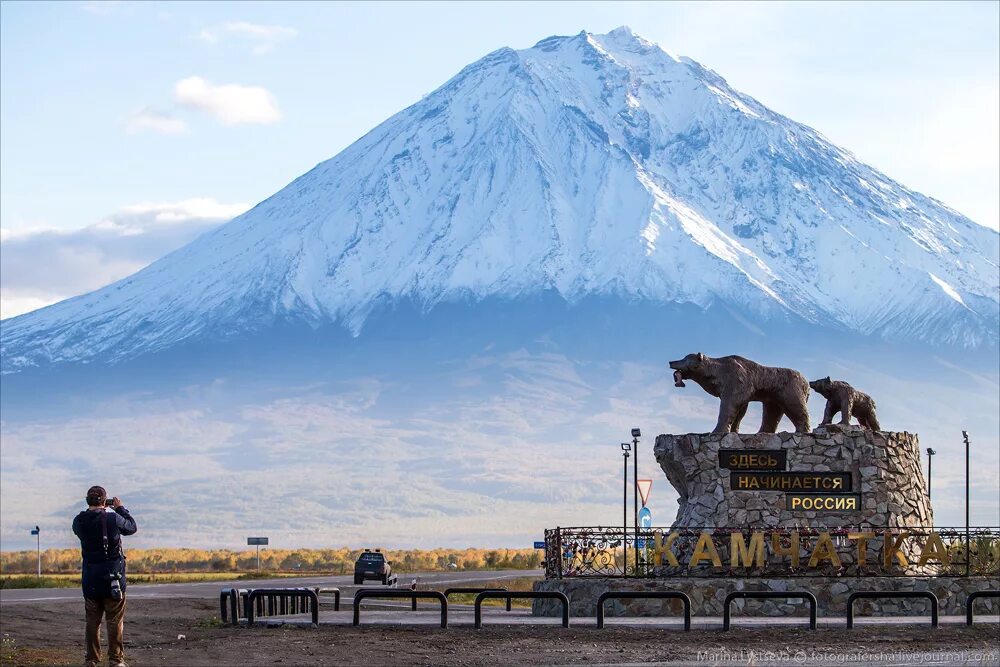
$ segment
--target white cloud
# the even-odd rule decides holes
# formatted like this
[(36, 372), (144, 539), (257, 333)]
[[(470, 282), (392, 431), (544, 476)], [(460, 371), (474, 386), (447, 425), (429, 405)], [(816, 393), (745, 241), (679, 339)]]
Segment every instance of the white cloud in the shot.
[(169, 135), (178, 135), (185, 134), (188, 130), (186, 122), (169, 114), (147, 107), (130, 114), (125, 123), (125, 131), (132, 134), (148, 131)]
[(281, 114), (277, 106), (275, 97), (265, 88), (258, 86), (245, 86), (237, 84), (216, 85), (200, 77), (194, 76), (178, 81), (175, 87), (175, 99), (179, 104), (210, 113), (226, 125), (249, 124), (272, 124), (281, 120)]
[(202, 29), (198, 34), (198, 38), (208, 44), (216, 44), (226, 36), (234, 36), (248, 39), (254, 44), (253, 52), (257, 54), (264, 54), (273, 51), (278, 43), (295, 38), (299, 34), (296, 29), (284, 26), (255, 24), (243, 21), (223, 23), (220, 27)]
[(131, 274), (167, 253), (187, 243), (205, 231), (246, 211), (250, 206), (244, 203), (224, 204), (210, 198), (195, 198), (171, 203), (142, 203), (126, 207), (89, 227), (73, 230), (39, 228), (0, 230), (0, 250), (3, 260), (0, 265), (0, 318), (12, 317), (101, 287)]

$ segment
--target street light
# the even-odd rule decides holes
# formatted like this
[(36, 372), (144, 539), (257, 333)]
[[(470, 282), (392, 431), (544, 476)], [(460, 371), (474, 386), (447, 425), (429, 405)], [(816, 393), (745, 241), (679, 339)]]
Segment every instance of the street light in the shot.
[(965, 449), (965, 540), (966, 544), (965, 549), (965, 573), (968, 577), (970, 568), (970, 529), (969, 501), (970, 493), (970, 475), (969, 471), (970, 467), (970, 444), (967, 431), (963, 430), (962, 432)]
[(928, 456), (927, 492), (928, 498), (931, 498), (931, 491), (932, 469), (932, 456), (936, 454), (936, 451), (932, 448), (928, 447), (926, 451)]
[(40, 580), (41, 574), (40, 544), (40, 527), (37, 525), (29, 532), (36, 537), (37, 565), (37, 575)]
[(627, 528), (628, 524), (627, 519), (627, 482), (628, 460), (630, 455), (631, 447), (630, 443), (621, 443), (621, 447), (623, 454), (623, 460), (624, 464), (623, 471), (623, 567), (623, 575), (627, 577)]
[(639, 574), (639, 560), (638, 537), (639, 528), (638, 511), (638, 501), (639, 491), (637, 482), (638, 478), (637, 462), (638, 460), (638, 441), (641, 436), (641, 432), (639, 428), (631, 428), (631, 434), (633, 441), (634, 453), (633, 457), (634, 481), (635, 486), (634, 491), (634, 524), (636, 541), (634, 558), (635, 562), (635, 572), (637, 577)]

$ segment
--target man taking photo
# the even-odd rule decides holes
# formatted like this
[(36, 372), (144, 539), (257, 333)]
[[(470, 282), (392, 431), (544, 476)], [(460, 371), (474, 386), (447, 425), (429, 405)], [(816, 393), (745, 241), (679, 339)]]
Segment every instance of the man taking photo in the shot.
[[(125, 575), (125, 559), (121, 546), (121, 535), (133, 535), (137, 530), (136, 523), (117, 496), (108, 501), (105, 488), (93, 485), (86, 493), (87, 510), (80, 512), (73, 520), (73, 531), (81, 541), (82, 559), (82, 583), (86, 614), (86, 667), (96, 667), (101, 660), (100, 626), (104, 615), (107, 620), (109, 661), (112, 667), (125, 667), (123, 637), (126, 580)], [(114, 512), (106, 511), (109, 506)]]

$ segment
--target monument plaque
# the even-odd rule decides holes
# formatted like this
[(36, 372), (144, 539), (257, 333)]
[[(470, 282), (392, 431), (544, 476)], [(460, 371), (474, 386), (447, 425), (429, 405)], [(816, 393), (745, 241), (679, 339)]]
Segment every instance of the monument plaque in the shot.
[(847, 492), (851, 490), (851, 474), (844, 472), (811, 472), (793, 471), (789, 472), (758, 471), (754, 472), (730, 472), (730, 489), (741, 491), (801, 491), (805, 492), (816, 491)]
[(738, 470), (759, 470), (784, 471), (787, 467), (787, 453), (784, 449), (764, 450), (736, 449), (719, 449), (719, 464), (721, 469)]
[(861, 511), (861, 495), (854, 493), (791, 493), (786, 495), (786, 509), (790, 511), (841, 512)]

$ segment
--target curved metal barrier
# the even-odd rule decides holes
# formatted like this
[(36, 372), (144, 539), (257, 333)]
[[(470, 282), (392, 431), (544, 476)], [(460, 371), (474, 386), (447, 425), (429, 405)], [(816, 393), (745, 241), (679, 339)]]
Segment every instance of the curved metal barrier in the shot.
[(230, 615), (234, 626), (238, 621), (238, 608), (235, 601), (236, 593), (236, 589), (222, 589), (220, 593), (220, 619), (223, 624), (229, 623)]
[[(505, 587), (482, 588), (472, 587), (457, 587), (455, 588), (449, 588), (444, 591), (444, 594), (446, 598), (453, 594), (476, 594), (484, 592), (506, 592), (509, 590)], [(506, 597), (506, 611), (511, 611), (511, 597)]]
[(514, 598), (537, 599), (559, 599), (562, 604), (562, 627), (569, 628), (569, 599), (564, 593), (556, 591), (516, 591), (512, 592), (494, 591), (483, 591), (477, 595), (474, 604), (475, 628), (479, 630), (482, 626), (482, 602), (486, 599), (509, 599)]
[(677, 591), (609, 591), (600, 595), (597, 604), (597, 628), (603, 628), (605, 619), (604, 606), (605, 601), (609, 599), (678, 599), (682, 601), (684, 612), (684, 631), (691, 631), (691, 600), (687, 594)]
[(772, 591), (738, 591), (727, 594), (724, 604), (723, 630), (727, 632), (730, 628), (730, 606), (732, 601), (736, 599), (804, 599), (809, 602), (810, 610), (810, 629), (815, 630), (817, 626), (817, 599), (812, 593), (804, 591), (788, 591), (784, 592)]
[(1000, 598), (1000, 590), (984, 590), (971, 593), (967, 598), (966, 607), (966, 622), (969, 626), (973, 625), (973, 609), (974, 601), (979, 598), (986, 598), (990, 597), (995, 598)]
[(415, 604), (416, 599), (433, 599), (439, 601), (441, 606), (441, 628), (448, 628), (448, 601), (443, 593), (436, 591), (421, 591), (401, 589), (392, 590), (368, 588), (358, 590), (354, 597), (353, 625), (357, 627), (360, 623), (360, 601), (369, 598), (388, 598), (409, 599)]
[[(267, 599), (267, 615), (298, 613), (299, 606), (296, 600), (303, 599), (309, 602), (312, 623), (318, 626), (318, 619), (319, 607), (318, 596), (315, 590), (304, 588), (287, 588), (283, 589), (256, 589), (249, 591), (246, 598), (245, 609), (248, 626), (255, 622), (255, 610), (257, 601)], [(292, 609), (297, 611), (288, 611)]]
[(853, 628), (854, 622), (854, 602), (859, 599), (904, 598), (922, 598), (931, 601), (931, 621), (932, 627), (938, 627), (938, 599), (935, 594), (928, 591), (862, 591), (850, 594), (847, 601), (847, 629)]
[(249, 592), (245, 589), (227, 588), (220, 591), (220, 619), (223, 624), (230, 623), (233, 625), (238, 625), (241, 617), (241, 607), (245, 615), (247, 610), (246, 597)]
[(334, 597), (334, 610), (339, 612), (340, 608), (341, 593), (339, 588), (320, 588), (318, 587), (314, 589), (318, 597), (319, 595), (327, 594), (332, 593)]

